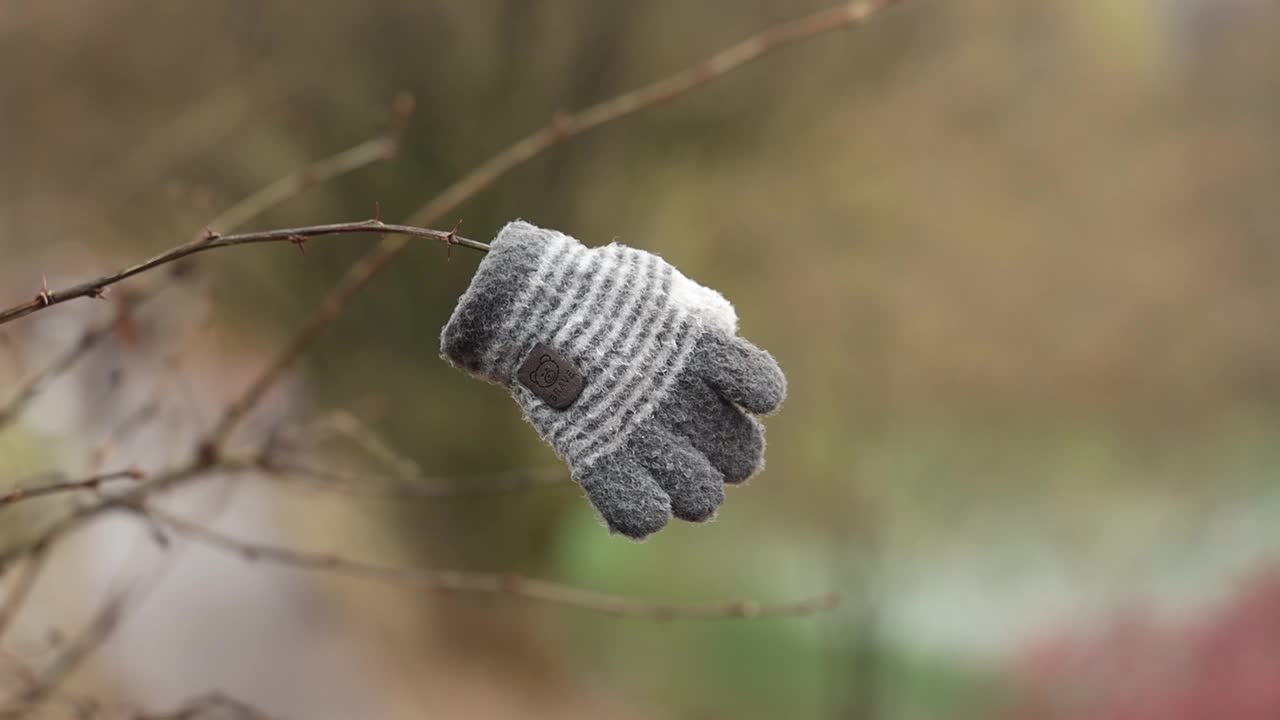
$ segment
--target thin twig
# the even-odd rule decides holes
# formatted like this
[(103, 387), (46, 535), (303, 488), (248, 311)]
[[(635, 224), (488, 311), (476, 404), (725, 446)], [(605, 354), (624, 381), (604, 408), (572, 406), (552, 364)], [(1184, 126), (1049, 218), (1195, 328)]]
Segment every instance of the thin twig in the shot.
[(518, 473), (492, 481), (463, 482), (459, 480), (433, 480), (423, 476), (402, 477), (381, 475), (318, 465), (302, 461), (272, 458), (262, 469), (272, 477), (285, 482), (300, 479), (310, 488), (337, 492), (364, 497), (381, 497), (427, 499), (460, 498), (518, 492), (535, 488), (565, 486), (568, 482), (568, 476), (562, 469), (536, 474), (528, 472)]
[(125, 317), (146, 300), (155, 296), (159, 293), (151, 293), (145, 296), (125, 297), (110, 318), (84, 330), (75, 343), (46, 366), (20, 383), (17, 389), (0, 409), (0, 428), (18, 418), (29, 403), (33, 400), (54, 380), (66, 372), (111, 334)]
[(329, 412), (309, 423), (302, 431), (302, 436), (313, 435), (308, 442), (329, 445), (329, 439), (325, 436), (332, 432), (350, 442), (370, 459), (402, 478), (420, 479), (425, 476), (420, 465), (415, 461), (397, 450), (364, 420), (349, 411), (338, 409)]
[[(394, 157), (398, 151), (400, 135), (413, 111), (413, 97), (403, 93), (393, 101), (390, 129), (384, 135), (364, 141), (330, 156), (316, 161), (257, 190), (221, 212), (206, 224), (205, 228), (217, 228), (224, 232), (236, 230), (252, 219), (297, 196), (310, 187)], [(115, 330), (121, 317), (156, 296), (168, 284), (159, 282), (127, 298), (113, 317), (85, 330), (73, 346), (47, 366), (24, 381), (0, 410), (0, 428), (17, 418), (31, 400), (53, 380), (68, 370)]]
[(0, 325), (49, 307), (79, 298), (101, 296), (103, 289), (134, 276), (192, 255), (214, 249), (249, 244), (277, 242), (300, 244), (310, 238), (331, 235), (368, 233), (422, 238), (483, 251), (489, 249), (486, 244), (459, 237), (454, 233), (404, 225), (386, 224), (376, 219), (354, 222), (340, 223), (225, 235), (210, 231), (201, 237), (178, 246), (144, 261), (117, 271), (111, 274), (56, 291), (42, 291), (31, 301), (0, 311)]
[(862, 24), (877, 11), (893, 4), (898, 0), (856, 0), (790, 21), (777, 24), (720, 51), (701, 62), (653, 83), (598, 103), (576, 113), (555, 115), (547, 125), (508, 147), (477, 167), (411, 215), (410, 224), (431, 224), (492, 185), (502, 176), (563, 141), (642, 110), (674, 100), (776, 50), (829, 32)]
[[(159, 566), (154, 565), (129, 580), (118, 583), (119, 589), (109, 593), (108, 598), (100, 607), (94, 618), (81, 633), (62, 647), (57, 655), (19, 697), (17, 707), (21, 713), (28, 712), (56, 697), (63, 682), (117, 631), (128, 618), (130, 613), (136, 613), (150, 594), (178, 564), (185, 547), (168, 552)], [(139, 515), (166, 548), (168, 543), (159, 522), (149, 515)], [(205, 521), (212, 521), (225, 510), (229, 489), (218, 498)], [(63, 533), (48, 541), (53, 542)], [(0, 719), (6, 716), (0, 710)], [(131, 511), (137, 505), (129, 505)]]
[(591, 611), (612, 616), (658, 620), (805, 616), (832, 609), (838, 605), (839, 595), (832, 593), (790, 604), (762, 605), (746, 600), (708, 605), (675, 605), (651, 603), (631, 598), (575, 588), (548, 581), (506, 574), (399, 568), (388, 567), (329, 554), (319, 554), (271, 545), (245, 541), (164, 511), (139, 503), (134, 510), (157, 520), (185, 537), (238, 555), (250, 562), (266, 562), (301, 569), (315, 570), (436, 592), (500, 594)]
[(129, 468), (124, 470), (94, 475), (85, 479), (63, 481), (28, 487), (18, 486), (0, 496), (0, 508), (26, 500), (61, 493), (85, 490), (96, 490), (104, 483), (117, 480), (130, 480), (137, 481), (145, 479), (145, 474), (139, 468)]
[[(312, 186), (394, 157), (398, 150), (401, 136), (414, 108), (412, 95), (401, 94), (392, 102), (390, 127), (385, 134), (365, 141), (314, 162), (259, 189), (221, 212), (206, 224), (206, 229), (175, 250), (207, 242), (213, 228), (225, 232), (237, 229), (250, 220), (296, 196)], [(47, 306), (79, 297), (99, 297), (106, 286), (125, 278), (121, 277), (93, 288), (91, 283), (85, 283), (66, 290), (54, 292), (42, 291), (33, 301), (41, 306), (29, 310), (30, 302), (0, 313), (0, 325)], [(141, 272), (165, 263), (148, 264)], [(78, 296), (72, 293), (83, 288)]]
[(203, 717), (222, 717), (228, 713), (238, 720), (271, 720), (272, 716), (261, 710), (221, 692), (213, 692), (195, 698), (184, 703), (177, 709), (169, 712), (153, 713), (139, 712), (130, 716), (132, 720), (198, 720)]
[(384, 136), (365, 141), (327, 158), (317, 161), (266, 186), (231, 206), (210, 221), (206, 227), (226, 231), (243, 226), (248, 221), (300, 194), (314, 185), (395, 156), (399, 140), (392, 136)]
[[(29, 557), (106, 513), (123, 509), (141, 513), (146, 498), (212, 471), (259, 466), (259, 460), (239, 461), (223, 456), (220, 447), (233, 428), (247, 415), (281, 375), (341, 313), (352, 298), (406, 247), (408, 237), (422, 237), (481, 250), (487, 246), (446, 233), (408, 225), (395, 226), (375, 221), (223, 236), (212, 231), (172, 250), (109, 276), (58, 291), (43, 291), (32, 300), (0, 312), (0, 325), (77, 297), (100, 296), (104, 288), (129, 277), (206, 250), (253, 242), (305, 242), (307, 238), (344, 232), (369, 232), (385, 235), (382, 243), (353, 266), (296, 334), (236, 401), (228, 406), (214, 432), (190, 462), (165, 473), (131, 491), (76, 510), (33, 539), (0, 554), (0, 573), (17, 558)], [(439, 219), (497, 181), (503, 175), (564, 140), (649, 107), (668, 102), (774, 50), (843, 27), (854, 26), (897, 0), (868, 0), (822, 11), (793, 22), (779, 24), (668, 78), (572, 114), (559, 114), (546, 126), (514, 144), (451, 185), (412, 217)], [(259, 559), (305, 569), (333, 570), (339, 573), (443, 591), (503, 593), (618, 615), (661, 619), (677, 617), (730, 617), (764, 615), (803, 615), (834, 605), (835, 595), (792, 605), (763, 608), (747, 602), (695, 607), (655, 605), (626, 598), (569, 588), (543, 581), (491, 574), (398, 570), (341, 558), (240, 541), (198, 525), (175, 527), (183, 518), (163, 518), (175, 530), (250, 559)], [(111, 626), (113, 602), (90, 627)]]
[(13, 580), (12, 584), (0, 607), (0, 641), (2, 641), (6, 632), (20, 612), (31, 592), (43, 569), (48, 558), (48, 545), (40, 545), (33, 549), (31, 553), (26, 557), (21, 569)]
[(132, 600), (136, 586), (130, 585), (108, 597), (91, 620), (82, 631), (72, 638), (52, 662), (40, 673), (36, 682), (31, 684), (20, 693), (12, 707), (0, 710), (0, 718), (27, 717), (55, 693), (63, 681), (85, 658), (99, 647), (103, 639), (114, 630), (119, 621), (122, 609)]
[[(450, 478), (427, 475), (417, 462), (397, 450), (368, 423), (349, 411), (337, 409), (325, 413), (298, 428), (285, 431), (261, 453), (260, 471), (282, 482), (301, 482), (313, 488), (367, 497), (399, 497), (434, 499), (516, 492), (532, 488), (564, 484), (569, 480), (562, 466)], [(347, 439), (369, 462), (372, 467), (343, 468), (332, 463), (304, 459), (332, 447), (335, 438)]]
[(93, 521), (112, 512), (127, 511), (151, 495), (170, 490), (212, 472), (233, 472), (258, 467), (258, 458), (235, 458), (223, 456), (217, 464), (206, 463), (198, 457), (185, 464), (154, 475), (146, 482), (117, 496), (104, 498), (97, 502), (78, 508), (52, 524), (39, 534), (0, 552), (0, 576), (17, 560), (31, 555), (42, 547), (51, 545)]
[[(178, 564), (182, 553), (187, 548), (179, 548), (166, 554), (161, 564), (152, 566), (131, 578), (116, 583), (117, 589), (110, 591), (91, 622), (71, 640), (63, 644), (58, 653), (46, 666), (19, 697), (16, 706), (20, 713), (26, 713), (57, 697), (64, 681), (111, 637), (129, 617), (129, 613), (136, 613), (150, 594)], [(226, 507), (227, 493), (223, 492), (207, 521), (217, 517)], [(163, 535), (159, 522), (149, 516), (142, 516), (142, 520), (149, 525), (152, 533)]]
[[(409, 224), (432, 225), (493, 184), (502, 176), (565, 140), (650, 107), (666, 103), (778, 49), (830, 32), (863, 24), (870, 16), (899, 0), (856, 0), (788, 22), (780, 23), (723, 50), (697, 64), (651, 84), (595, 104), (575, 114), (558, 114), (546, 125), (491, 157), (448, 187), (410, 216)], [(389, 236), (353, 264), (261, 372), (231, 404), (205, 446), (214, 454), (237, 424), (256, 406), (290, 366), (335, 322), (356, 295), (382, 271), (408, 246), (405, 236)]]

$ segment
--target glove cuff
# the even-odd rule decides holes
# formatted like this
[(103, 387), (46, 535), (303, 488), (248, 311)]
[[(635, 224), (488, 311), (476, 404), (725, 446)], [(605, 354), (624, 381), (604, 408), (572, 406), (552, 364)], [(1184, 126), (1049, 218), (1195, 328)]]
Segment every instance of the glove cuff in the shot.
[(524, 348), (504, 347), (511, 342), (509, 328), (524, 326), (541, 312), (527, 291), (531, 284), (545, 281), (549, 268), (586, 249), (578, 241), (561, 233), (542, 229), (520, 220), (506, 224), (490, 246), (490, 250), (480, 264), (468, 288), (460, 298), (441, 335), (441, 356), (452, 365), (486, 380), (508, 386), (512, 384), (511, 364)]

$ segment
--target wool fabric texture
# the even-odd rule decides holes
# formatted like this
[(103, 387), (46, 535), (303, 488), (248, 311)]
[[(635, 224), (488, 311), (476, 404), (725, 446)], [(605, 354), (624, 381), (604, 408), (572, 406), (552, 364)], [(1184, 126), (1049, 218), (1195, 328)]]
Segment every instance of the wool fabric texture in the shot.
[(754, 415), (774, 412), (786, 396), (786, 378), (771, 355), (736, 335), (737, 316), (721, 294), (695, 283), (657, 255), (618, 244), (590, 248), (562, 233), (517, 221), (502, 228), (442, 332), (442, 357), (464, 371), (507, 388), (538, 433), (566, 463), (611, 531), (639, 540), (664, 527), (671, 516), (694, 522), (710, 519), (724, 500), (724, 483), (741, 483), (760, 470), (764, 459), (764, 430)]

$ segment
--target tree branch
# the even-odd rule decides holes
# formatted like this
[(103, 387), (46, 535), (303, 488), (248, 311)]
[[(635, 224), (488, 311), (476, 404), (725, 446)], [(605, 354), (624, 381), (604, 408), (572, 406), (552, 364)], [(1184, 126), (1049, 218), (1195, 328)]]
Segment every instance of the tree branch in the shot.
[(206, 717), (226, 717), (238, 720), (271, 720), (272, 716), (261, 710), (221, 692), (213, 692), (189, 700), (173, 711), (157, 713), (140, 712), (133, 715), (131, 720), (199, 720)]
[[(412, 95), (401, 94), (392, 102), (390, 126), (385, 134), (365, 141), (314, 162), (255, 191), (221, 212), (206, 224), (206, 228), (218, 228), (224, 232), (240, 228), (246, 222), (296, 196), (312, 186), (356, 171), (372, 164), (393, 158), (397, 153), (401, 136), (415, 107)], [(116, 316), (85, 330), (75, 344), (43, 369), (23, 381), (5, 404), (0, 407), (0, 428), (16, 419), (30, 402), (53, 380), (71, 368), (78, 360), (86, 355), (115, 329), (121, 316), (156, 296), (166, 285), (159, 283), (126, 300)]]
[(486, 244), (459, 237), (455, 233), (403, 225), (387, 224), (375, 219), (362, 221), (226, 235), (210, 231), (201, 237), (178, 246), (144, 261), (117, 271), (111, 274), (56, 291), (42, 291), (32, 300), (0, 311), (0, 325), (55, 305), (83, 297), (101, 297), (104, 289), (123, 280), (201, 252), (240, 245), (276, 242), (286, 242), (298, 245), (313, 237), (343, 234), (363, 234), (394, 235), (433, 240), (483, 251), (489, 249)]
[[(568, 483), (569, 479), (563, 467), (548, 467), (462, 478), (445, 478), (428, 475), (417, 462), (397, 450), (359, 417), (345, 410), (335, 410), (326, 413), (296, 430), (287, 431), (262, 453), (260, 467), (263, 472), (282, 482), (300, 482), (314, 488), (354, 495), (434, 499), (513, 492)], [(330, 460), (309, 461), (305, 459), (332, 446), (337, 438), (348, 440), (374, 467), (344, 468)]]
[(99, 474), (83, 479), (71, 481), (63, 481), (31, 487), (18, 486), (0, 496), (0, 508), (26, 500), (66, 492), (97, 489), (104, 483), (116, 480), (132, 480), (136, 481), (145, 479), (145, 475), (139, 468), (130, 468), (123, 470), (109, 473)]
[(637, 112), (672, 101), (741, 67), (784, 47), (833, 31), (860, 25), (876, 12), (893, 4), (899, 0), (855, 0), (770, 27), (714, 54), (701, 62), (650, 84), (608, 99), (572, 114), (557, 113), (547, 125), (504, 149), (471, 171), (412, 214), (409, 224), (431, 224), (491, 186), (505, 174), (564, 141)]
[(132, 598), (133, 587), (112, 594), (104, 603), (92, 619), (39, 675), (36, 682), (29, 685), (20, 693), (12, 706), (0, 709), (0, 718), (20, 718), (27, 717), (42, 704), (54, 695), (62, 681), (90, 654), (100, 645), (101, 641), (113, 631), (118, 623), (123, 609)]
[(250, 562), (265, 562), (301, 569), (313, 570), (436, 592), (500, 594), (591, 611), (607, 615), (655, 620), (806, 616), (838, 606), (839, 596), (835, 592), (789, 604), (763, 605), (747, 600), (707, 605), (675, 605), (651, 603), (630, 598), (575, 588), (548, 581), (506, 574), (399, 568), (388, 567), (329, 554), (319, 554), (271, 545), (245, 541), (142, 503), (132, 505), (134, 511), (152, 518), (189, 539), (236, 554)]
[[(52, 380), (68, 370), (80, 359), (110, 334), (115, 327), (119, 316), (117, 312), (108, 320), (85, 330), (74, 344), (41, 370), (23, 380), (7, 402), (0, 407), (0, 428), (15, 420), (32, 400), (36, 398)], [(128, 312), (129, 308), (121, 307), (119, 313)]]
[(50, 547), (55, 543), (96, 519), (109, 513), (129, 509), (152, 494), (168, 490), (214, 471), (234, 472), (258, 466), (257, 459), (235, 459), (224, 457), (216, 464), (206, 463), (197, 458), (185, 464), (154, 475), (144, 483), (116, 497), (104, 498), (97, 502), (77, 509), (53, 523), (35, 536), (0, 553), (0, 575), (4, 574), (15, 561)]
[(561, 469), (539, 473), (532, 472), (518, 473), (490, 481), (463, 482), (459, 480), (432, 479), (422, 476), (403, 477), (382, 475), (315, 464), (299, 460), (272, 458), (264, 465), (263, 470), (272, 477), (282, 482), (297, 482), (308, 488), (361, 497), (432, 500), (505, 494), (527, 491), (533, 489), (568, 485), (570, 481), (567, 473)]
[[(289, 242), (300, 246), (310, 238), (345, 233), (373, 233), (384, 236), (381, 243), (353, 265), (267, 366), (225, 410), (218, 424), (189, 462), (169, 470), (133, 490), (78, 509), (23, 544), (0, 553), (0, 574), (16, 559), (39, 557), (55, 542), (106, 513), (123, 509), (149, 516), (158, 511), (142, 509), (147, 498), (213, 471), (228, 471), (261, 466), (261, 458), (233, 459), (221, 453), (225, 439), (282, 375), (339, 316), (352, 299), (416, 237), (484, 251), (487, 245), (419, 226), (433, 223), (497, 182), (504, 175), (565, 140), (650, 107), (666, 103), (778, 49), (839, 29), (856, 26), (898, 0), (865, 0), (848, 3), (768, 28), (674, 75), (571, 114), (558, 114), (544, 127), (509, 146), (449, 186), (402, 225), (384, 224), (380, 219), (224, 236), (212, 231), (150, 259), (108, 275), (58, 291), (43, 290), (33, 299), (0, 312), (0, 325), (76, 298), (101, 296), (105, 288), (133, 276), (217, 247), (266, 242)], [(244, 542), (177, 517), (158, 518), (185, 535), (246, 557), (304, 569), (329, 570), (344, 574), (440, 591), (501, 593), (616, 615), (654, 618), (802, 615), (833, 606), (835, 595), (788, 605), (761, 607), (748, 602), (689, 607), (650, 604), (622, 597), (569, 588), (544, 581), (490, 574), (402, 570), (342, 558)], [(390, 154), (392, 146), (371, 141), (330, 159), (332, 164), (288, 176), (231, 208), (219, 218), (231, 225), (300, 191), (328, 171), (336, 175)], [(113, 599), (93, 627), (112, 627)]]
[(34, 548), (26, 558), (22, 568), (14, 579), (4, 600), (0, 607), (0, 641), (2, 641), (6, 632), (20, 612), (44, 567), (48, 557), (48, 545), (41, 545)]
[[(411, 215), (408, 224), (432, 225), (508, 173), (565, 140), (640, 111), (668, 102), (774, 51), (835, 30), (859, 26), (876, 13), (899, 0), (856, 0), (788, 22), (780, 23), (710, 56), (706, 60), (658, 81), (591, 106), (575, 114), (556, 114), (549, 124), (504, 149), (456, 181)], [(317, 307), (262, 371), (230, 405), (205, 446), (215, 453), (233, 430), (283, 374), (340, 316), (354, 296), (384, 270), (408, 245), (405, 237), (388, 237), (357, 261), (326, 295)]]
[(226, 209), (208, 223), (207, 227), (225, 231), (240, 227), (257, 216), (300, 194), (314, 185), (394, 157), (398, 148), (399, 125), (394, 134), (368, 140), (326, 158), (319, 160), (264, 187)]

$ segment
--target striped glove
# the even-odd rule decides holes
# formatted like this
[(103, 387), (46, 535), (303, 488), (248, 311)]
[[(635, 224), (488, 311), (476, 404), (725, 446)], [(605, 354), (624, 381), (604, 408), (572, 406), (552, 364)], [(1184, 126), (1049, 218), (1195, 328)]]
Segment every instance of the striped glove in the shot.
[(442, 332), (442, 355), (451, 365), (508, 388), (538, 433), (565, 461), (611, 530), (638, 540), (664, 527), (671, 514), (688, 522), (710, 519), (724, 498), (724, 483), (742, 483), (763, 466), (764, 428), (752, 415), (776, 411), (785, 396), (786, 380), (772, 356), (736, 335), (737, 318), (731, 305), (719, 293), (694, 283), (657, 255), (616, 244), (589, 249), (570, 236), (517, 221), (503, 227)]

